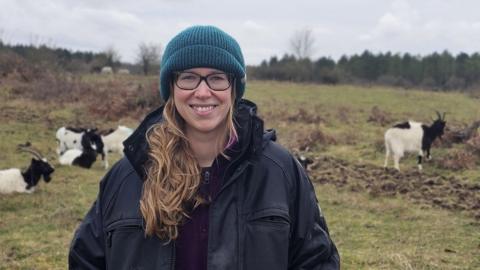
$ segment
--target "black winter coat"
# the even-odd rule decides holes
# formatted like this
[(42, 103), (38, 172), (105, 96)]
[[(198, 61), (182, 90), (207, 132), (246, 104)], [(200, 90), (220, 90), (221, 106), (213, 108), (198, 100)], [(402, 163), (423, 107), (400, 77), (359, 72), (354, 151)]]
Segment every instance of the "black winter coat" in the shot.
[[(208, 262), (208, 270), (227, 270), (340, 269), (339, 254), (329, 235), (325, 220), (319, 209), (313, 187), (303, 169), (292, 155), (282, 147), (275, 143), (275, 133), (271, 131), (263, 132), (263, 122), (256, 115), (256, 106), (249, 101), (241, 100), (236, 106), (236, 121), (241, 153), (235, 156), (227, 167), (219, 193), (210, 205), (209, 219)], [(100, 189), (97, 199), (76, 232), (71, 244), (69, 256), (69, 269), (173, 269), (175, 264), (175, 241), (167, 243), (156, 237), (146, 237), (143, 228), (143, 221), (139, 208), (144, 176), (144, 165), (147, 159), (148, 146), (145, 139), (146, 130), (153, 124), (161, 121), (162, 107), (148, 116), (134, 133), (125, 142), (125, 157), (115, 164), (100, 183)]]

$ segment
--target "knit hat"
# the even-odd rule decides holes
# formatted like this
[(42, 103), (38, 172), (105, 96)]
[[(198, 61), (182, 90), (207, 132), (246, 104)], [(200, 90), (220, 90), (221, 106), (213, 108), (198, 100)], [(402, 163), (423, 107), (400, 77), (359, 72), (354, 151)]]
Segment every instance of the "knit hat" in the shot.
[(172, 72), (179, 71), (199, 67), (214, 68), (234, 75), (235, 81), (236, 99), (240, 99), (243, 95), (245, 89), (246, 75), (244, 60), (240, 47), (236, 40), (225, 32), (214, 26), (194, 26), (186, 29), (175, 36), (167, 45), (162, 58), (160, 74), (160, 94), (165, 102), (170, 96), (170, 89), (172, 77)]

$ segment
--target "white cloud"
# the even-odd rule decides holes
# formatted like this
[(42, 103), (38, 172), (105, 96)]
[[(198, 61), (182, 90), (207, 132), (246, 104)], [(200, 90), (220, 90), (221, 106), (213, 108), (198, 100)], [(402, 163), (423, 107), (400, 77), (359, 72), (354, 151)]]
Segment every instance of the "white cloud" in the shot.
[(336, 58), (344, 54), (350, 55), (364, 50), (420, 53), (424, 54), (445, 49), (455, 52), (460, 51), (472, 52), (477, 51), (480, 37), (480, 23), (477, 12), (480, 8), (480, 2), (473, 0), (464, 0), (458, 6), (449, 1), (427, 0), (422, 1), (406, 0), (375, 0), (355, 1), (351, 0), (319, 1), (297, 0), (293, 2), (268, 0), (262, 1), (245, 0), (239, 5), (238, 1), (176, 0), (90, 0), (76, 1), (54, 0), (0, 0), (0, 38), (9, 43), (46, 43), (77, 50), (87, 50), (100, 51), (111, 45), (119, 51), (124, 61), (133, 61), (140, 42), (145, 42), (165, 45), (178, 31), (195, 24), (215, 24), (236, 38), (242, 47), (247, 63), (255, 64), (274, 55), (280, 56), (289, 51), (288, 42), (295, 31), (307, 28), (312, 30), (316, 43), (316, 57), (329, 56)]
[(244, 22), (243, 25), (245, 29), (250, 30), (254, 32), (261, 32), (267, 30), (268, 28), (258, 23), (251, 20), (248, 20)]

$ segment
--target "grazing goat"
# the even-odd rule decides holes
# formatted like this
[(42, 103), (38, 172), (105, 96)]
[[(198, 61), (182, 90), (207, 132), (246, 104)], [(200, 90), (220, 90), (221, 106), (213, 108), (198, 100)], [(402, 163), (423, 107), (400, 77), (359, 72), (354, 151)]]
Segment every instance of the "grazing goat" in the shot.
[(29, 167), (23, 172), (17, 168), (13, 168), (5, 170), (0, 170), (0, 194), (7, 194), (15, 192), (26, 193), (31, 193), (33, 192), (41, 177), (43, 176), (44, 181), (48, 183), (51, 179), (51, 175), (54, 171), (54, 169), (38, 151), (30, 147), (30, 143), (18, 146), (18, 150), (28, 152), (35, 156), (31, 160)]
[(385, 134), (385, 143), (386, 153), (384, 167), (387, 167), (389, 157), (392, 153), (395, 169), (399, 170), (399, 160), (403, 157), (405, 152), (411, 152), (418, 153), (418, 169), (422, 171), (422, 158), (426, 153), (427, 160), (431, 159), (430, 150), (432, 144), (435, 139), (443, 135), (446, 123), (445, 120), (445, 112), (442, 117), (438, 111), (437, 114), (437, 118), (430, 127), (421, 123), (411, 121), (398, 124), (387, 130)]
[[(74, 129), (61, 127), (57, 132), (58, 147), (56, 151), (60, 154), (59, 161), (60, 165), (70, 165), (79, 166), (85, 168), (91, 168), (92, 164), (96, 161), (97, 154), (101, 154), (103, 159), (105, 160), (104, 147), (103, 141), (99, 135), (95, 133), (96, 129)], [(105, 167), (106, 169), (109, 163), (105, 163)], [(81, 133), (77, 133), (76, 131), (81, 131)]]
[(104, 134), (101, 135), (105, 148), (104, 149), (106, 153), (109, 152), (114, 152), (118, 153), (123, 154), (123, 141), (127, 139), (133, 132), (133, 130), (132, 129), (125, 126), (118, 126), (117, 129), (111, 129)]
[(97, 159), (97, 154), (102, 152), (102, 157), (104, 157), (103, 150), (103, 143), (100, 135), (96, 134), (94, 130), (85, 130), (82, 134), (80, 141), (81, 150), (77, 148), (73, 148), (67, 150), (61, 154), (58, 160), (61, 165), (71, 165), (89, 169), (92, 165)]

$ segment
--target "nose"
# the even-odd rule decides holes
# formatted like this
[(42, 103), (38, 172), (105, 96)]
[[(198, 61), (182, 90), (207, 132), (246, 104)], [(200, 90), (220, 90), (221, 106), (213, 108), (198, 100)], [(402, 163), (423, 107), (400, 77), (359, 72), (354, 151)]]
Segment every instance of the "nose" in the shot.
[(199, 98), (203, 98), (210, 97), (211, 95), (211, 90), (207, 84), (205, 80), (202, 80), (195, 91), (195, 96)]

